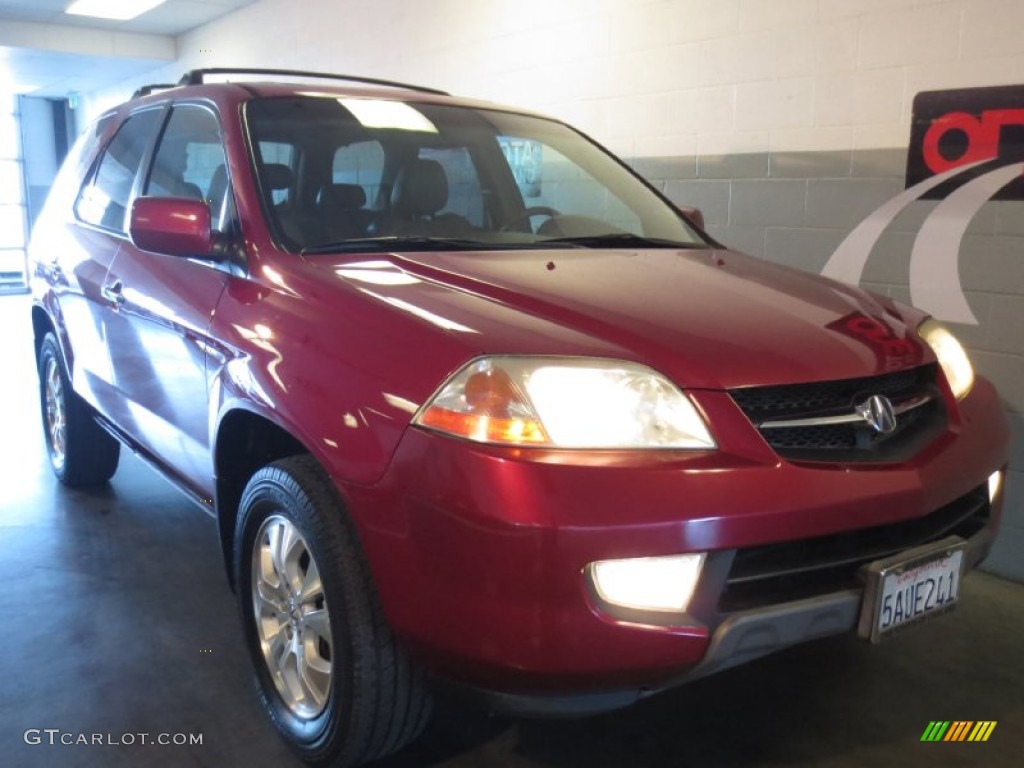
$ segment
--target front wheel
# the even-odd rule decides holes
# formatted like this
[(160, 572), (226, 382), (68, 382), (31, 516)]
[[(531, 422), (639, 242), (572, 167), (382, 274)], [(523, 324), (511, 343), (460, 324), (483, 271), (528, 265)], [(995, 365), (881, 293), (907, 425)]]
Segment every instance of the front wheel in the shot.
[(258, 471), (247, 484), (241, 501), (235, 539), (235, 579), (246, 638), (255, 667), (261, 703), (280, 732), (302, 758), (313, 765), (352, 766), (395, 752), (415, 738), (426, 724), (431, 705), (421, 676), (399, 646), (385, 622), (357, 536), (330, 479), (310, 456), (298, 456), (280, 460)]
[(97, 424), (90, 408), (72, 389), (63, 364), (62, 354), (56, 338), (51, 332), (44, 337), (39, 353), (39, 367), (40, 403), (47, 451), (54, 474), (65, 486), (78, 487), (100, 485), (108, 481), (115, 473), (119, 462), (120, 443)]

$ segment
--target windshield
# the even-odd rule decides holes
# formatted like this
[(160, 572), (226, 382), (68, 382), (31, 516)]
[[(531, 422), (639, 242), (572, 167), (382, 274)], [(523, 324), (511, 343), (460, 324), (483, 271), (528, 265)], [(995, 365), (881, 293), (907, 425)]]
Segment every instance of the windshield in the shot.
[(535, 248), (544, 247), (702, 247), (705, 242), (674, 209), (611, 156), (571, 128), (554, 121), (501, 111), (318, 94), (254, 100), (247, 105), (246, 120), (264, 207), (276, 239), (288, 249), (310, 253), (347, 250)]

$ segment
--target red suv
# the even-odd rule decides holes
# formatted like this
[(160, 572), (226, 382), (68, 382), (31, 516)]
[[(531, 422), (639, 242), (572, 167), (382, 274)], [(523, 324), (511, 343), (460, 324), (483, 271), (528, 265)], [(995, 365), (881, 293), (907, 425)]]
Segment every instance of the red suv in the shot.
[(853, 631), (875, 641), (956, 604), (962, 575), (986, 555), (998, 524), (1009, 431), (998, 397), (949, 332), (919, 311), (852, 287), (727, 251), (701, 231), (696, 211), (681, 211), (604, 149), (561, 122), (428, 89), (369, 79), (263, 71), (190, 71), (178, 86), (148, 88), (98, 120), (75, 144), (31, 240), (35, 336), (44, 427), (53, 471), (68, 486), (103, 484), (116, 472), (120, 442), (148, 460), (215, 519), (267, 713), (296, 750), (313, 764), (352, 765), (393, 752), (417, 735), (429, 713), (428, 683), (442, 680), (503, 709), (535, 714), (603, 711), (810, 638)]

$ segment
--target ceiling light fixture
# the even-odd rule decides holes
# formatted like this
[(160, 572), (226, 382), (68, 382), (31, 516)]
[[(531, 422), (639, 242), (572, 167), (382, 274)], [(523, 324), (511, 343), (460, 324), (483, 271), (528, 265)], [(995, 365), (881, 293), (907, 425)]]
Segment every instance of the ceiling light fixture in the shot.
[(130, 20), (162, 4), (166, 0), (76, 0), (65, 10), (66, 14), (76, 15), (115, 20)]

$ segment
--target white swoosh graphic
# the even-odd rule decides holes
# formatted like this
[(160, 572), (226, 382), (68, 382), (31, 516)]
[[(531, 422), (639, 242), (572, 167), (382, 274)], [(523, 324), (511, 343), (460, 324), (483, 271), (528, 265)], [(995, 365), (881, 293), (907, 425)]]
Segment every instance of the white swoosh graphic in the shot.
[(910, 259), (909, 279), (912, 304), (943, 320), (974, 325), (979, 324), (965, 297), (959, 278), (958, 261), (961, 242), (967, 228), (982, 206), (992, 198), (1002, 187), (1021, 176), (1024, 171), (1024, 163), (1015, 163), (989, 172), (964, 184), (944, 199), (925, 220), (915, 240)]
[(905, 190), (885, 203), (866, 218), (852, 230), (836, 249), (822, 270), (824, 276), (855, 285), (859, 283), (872, 249), (883, 232), (906, 206), (946, 180), (991, 159), (987, 159), (979, 162), (959, 166), (924, 180)]

